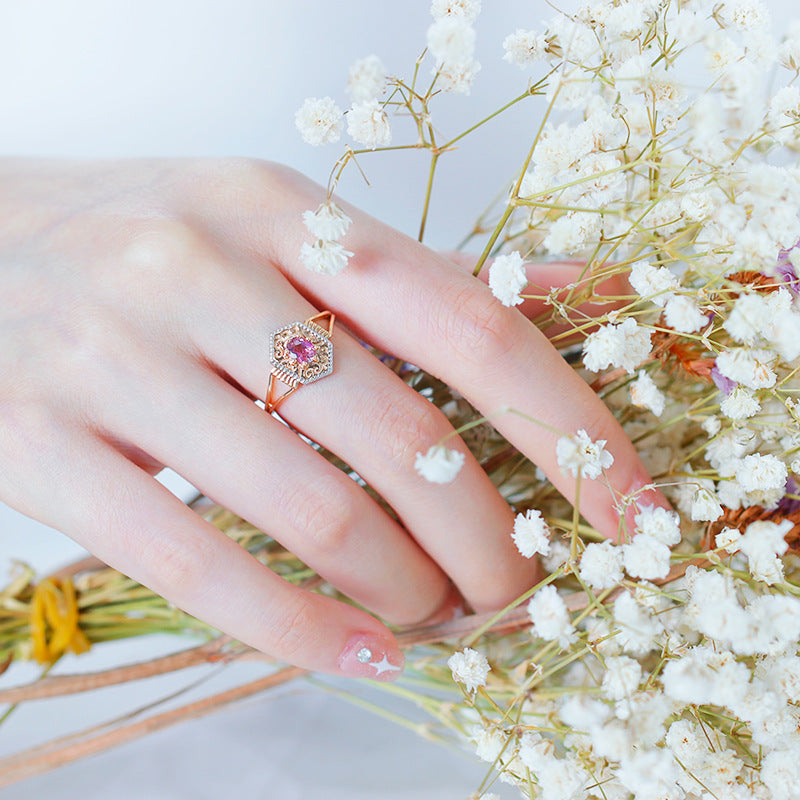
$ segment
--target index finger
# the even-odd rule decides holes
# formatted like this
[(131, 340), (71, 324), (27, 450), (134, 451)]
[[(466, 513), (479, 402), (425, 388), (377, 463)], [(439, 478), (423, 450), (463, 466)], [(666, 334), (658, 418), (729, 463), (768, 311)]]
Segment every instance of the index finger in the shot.
[[(256, 200), (251, 223), (245, 227), (240, 243), (249, 253), (278, 265), (293, 284), (319, 307), (332, 308), (354, 333), (384, 350), (420, 366), (452, 386), (486, 416), (507, 406), (520, 412), (493, 416), (493, 427), (542, 468), (555, 487), (571, 502), (576, 497), (576, 479), (560, 470), (556, 456), (557, 434), (522, 417), (533, 417), (550, 428), (571, 435), (583, 428), (592, 440), (605, 440), (615, 462), (604, 474), (617, 497), (639, 493), (651, 480), (628, 437), (603, 402), (563, 359), (543, 335), (518, 309), (503, 306), (480, 279), (456, 269), (448, 260), (414, 240), (345, 203), (337, 201), (354, 222), (343, 242), (354, 254), (345, 270), (334, 277), (311, 272), (299, 263), (300, 247), (310, 236), (302, 224), (302, 212), (317, 207), (326, 197), (322, 188), (292, 170), (264, 165), (265, 190)], [(580, 512), (595, 528), (608, 537), (617, 537), (620, 521), (614, 495), (600, 481), (584, 481), (580, 493)], [(640, 494), (640, 501), (669, 507), (659, 491)]]

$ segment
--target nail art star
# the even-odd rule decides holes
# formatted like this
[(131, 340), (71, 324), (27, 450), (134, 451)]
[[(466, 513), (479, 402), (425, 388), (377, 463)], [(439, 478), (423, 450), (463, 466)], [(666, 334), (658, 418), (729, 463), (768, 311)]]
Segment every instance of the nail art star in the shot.
[(400, 671), (401, 667), (391, 664), (384, 655), (380, 662), (370, 662), (370, 665), (376, 669), (376, 675), (382, 674), (383, 672)]

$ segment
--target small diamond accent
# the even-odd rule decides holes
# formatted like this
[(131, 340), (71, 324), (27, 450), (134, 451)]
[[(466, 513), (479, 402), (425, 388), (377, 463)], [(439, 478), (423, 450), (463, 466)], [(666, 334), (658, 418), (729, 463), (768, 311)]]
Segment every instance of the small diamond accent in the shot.
[(372, 651), (366, 647), (362, 647), (358, 652), (356, 656), (357, 660), (361, 663), (369, 663), (372, 658)]

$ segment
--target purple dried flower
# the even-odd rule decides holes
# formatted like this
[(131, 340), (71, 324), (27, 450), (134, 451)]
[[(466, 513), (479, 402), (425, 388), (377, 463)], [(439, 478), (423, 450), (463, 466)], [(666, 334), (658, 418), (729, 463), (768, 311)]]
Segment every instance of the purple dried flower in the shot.
[(737, 382), (732, 380), (721, 373), (715, 365), (711, 370), (710, 374), (713, 381), (718, 390), (728, 396), (737, 386)]
[(793, 265), (789, 258), (789, 254), (800, 245), (800, 242), (792, 248), (780, 251), (778, 257), (776, 268), (776, 272), (781, 279), (794, 294), (798, 294), (800, 290), (800, 281)]
[[(778, 505), (778, 510), (784, 514), (791, 514), (800, 509), (800, 500), (793, 497), (784, 496), (780, 501)], [(790, 477), (786, 480), (785, 495), (798, 495), (798, 484)]]

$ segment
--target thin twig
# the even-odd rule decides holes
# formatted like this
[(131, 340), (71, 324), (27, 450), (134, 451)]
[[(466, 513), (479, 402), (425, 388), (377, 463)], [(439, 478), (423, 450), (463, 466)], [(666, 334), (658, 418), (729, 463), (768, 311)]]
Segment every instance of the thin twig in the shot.
[(165, 674), (201, 664), (210, 663), (227, 662), (238, 658), (246, 650), (242, 647), (225, 652), (225, 648), (234, 640), (227, 636), (220, 636), (212, 641), (192, 648), (147, 661), (101, 671), (77, 674), (51, 675), (27, 685), (16, 686), (0, 691), (0, 703), (13, 703), (68, 695)]
[(296, 667), (287, 667), (273, 674), (249, 683), (150, 717), (141, 721), (119, 727), (109, 732), (98, 734), (92, 729), (57, 739), (46, 745), (33, 748), (0, 760), (0, 788), (20, 780), (34, 776), (82, 758), (99, 753), (186, 720), (202, 717), (218, 709), (300, 677), (306, 674), (306, 670)]

